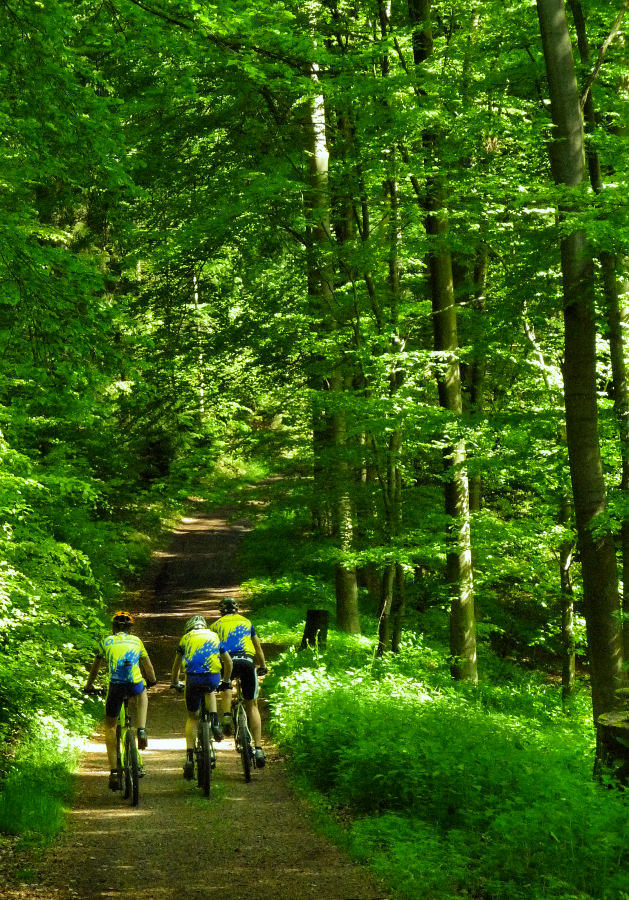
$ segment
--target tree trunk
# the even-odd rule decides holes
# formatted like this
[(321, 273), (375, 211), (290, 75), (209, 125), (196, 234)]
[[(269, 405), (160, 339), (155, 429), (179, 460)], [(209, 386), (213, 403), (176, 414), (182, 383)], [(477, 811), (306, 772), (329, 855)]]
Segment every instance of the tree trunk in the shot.
[(391, 648), (394, 653), (398, 653), (401, 645), (402, 630), (405, 608), (405, 587), (404, 572), (401, 564), (396, 564), (396, 575), (394, 588), (393, 603), (391, 612), (392, 620), (392, 625)]
[[(613, 388), (614, 408), (617, 419), (621, 458), (621, 491), (625, 498), (629, 498), (629, 394), (627, 382), (623, 328), (626, 324), (621, 305), (617, 272), (618, 262), (615, 254), (603, 250), (599, 255), (607, 320)], [(625, 515), (621, 528), (622, 571), (623, 579), (622, 607), (625, 618), (623, 625), (623, 658), (629, 658), (629, 521)], [(569, 0), (574, 19), (581, 61), (586, 69), (590, 69), (590, 53), (583, 10), (579, 0)], [(599, 154), (591, 143), (587, 149), (586, 156), (592, 189), (597, 193), (603, 192), (604, 186)], [(592, 90), (589, 89), (584, 106), (585, 125), (588, 132), (593, 132), (597, 125)]]
[[(360, 622), (358, 604), (358, 587), (357, 574), (355, 565), (348, 565), (343, 558), (352, 551), (354, 543), (354, 519), (350, 489), (350, 468), (346, 460), (346, 414), (344, 410), (336, 408), (331, 415), (333, 465), (333, 502), (335, 533), (338, 539), (341, 558), (335, 565), (335, 575), (337, 626), (346, 633), (360, 633)], [(339, 392), (343, 389), (342, 380), (337, 376), (333, 381), (333, 389)], [(338, 407), (338, 399), (334, 403)]]
[(300, 650), (303, 650), (307, 648), (322, 649), (326, 647), (329, 622), (329, 615), (328, 610), (314, 609), (308, 609), (306, 615), (306, 620)]
[[(560, 549), (560, 576), (562, 616), (561, 629), (563, 654), (562, 667), (562, 697), (565, 702), (571, 697), (574, 691), (576, 668), (574, 633), (574, 594), (571, 573), (571, 566), (574, 548), (572, 539), (562, 542)], [(560, 511), (560, 523), (565, 524), (570, 521), (572, 513), (572, 504), (565, 498)]]
[[(324, 99), (319, 87), (317, 67), (313, 66), (311, 77), (314, 88), (307, 125), (307, 141), (310, 169), (310, 190), (306, 199), (306, 214), (309, 221), (308, 283), (310, 294), (317, 301), (316, 318), (323, 333), (331, 331), (336, 325), (332, 311), (334, 296), (334, 268), (331, 256), (331, 222), (328, 168), (329, 158), (327, 143)], [(344, 457), (346, 438), (346, 416), (341, 395), (345, 386), (340, 361), (327, 360), (333, 372), (327, 381), (330, 394), (331, 410), (323, 410), (315, 424), (315, 440), (325, 435), (330, 437), (331, 497), (331, 515), (334, 531), (338, 538), (341, 558), (335, 567), (335, 585), (338, 628), (355, 634), (360, 631), (356, 569), (344, 563), (343, 556), (353, 548), (353, 515), (349, 486), (349, 471)], [(315, 476), (322, 477), (321, 465), (315, 471)]]
[[(584, 231), (576, 227), (561, 240), (561, 259), (564, 301), (564, 386), (568, 451), (584, 592), (584, 604), (591, 670), (592, 696), (594, 717), (613, 709), (622, 671), (622, 653), (615, 549), (611, 533), (597, 531), (596, 526), (607, 508), (598, 433), (593, 272), (591, 252)], [(536, 0), (549, 87), (554, 131), (550, 149), (553, 176), (556, 184), (577, 188), (585, 178), (584, 134), (572, 50), (563, 0)], [(571, 209), (564, 205), (560, 210), (565, 214)]]
[[(466, 463), (466, 448), (463, 440), (457, 440), (443, 452), (445, 475), (445, 511), (451, 523), (446, 534), (447, 548), (447, 580), (451, 589), (450, 630), (451, 671), (454, 678), (477, 681), (476, 631), (470, 530), (469, 491)], [(428, 261), (433, 317), (434, 349), (446, 358), (445, 366), (438, 376), (439, 404), (458, 418), (462, 413), (462, 396), (460, 370), (458, 358), (458, 342), (451, 255), (446, 243), (448, 223), (444, 210), (445, 186), (438, 172), (436, 176), (428, 178), (424, 203), (426, 231), (431, 241)], [(413, 28), (413, 49), (415, 66), (419, 68), (432, 54), (431, 0), (408, 0), (409, 17)], [(434, 172), (438, 156), (438, 140), (436, 134), (425, 132), (424, 146)]]

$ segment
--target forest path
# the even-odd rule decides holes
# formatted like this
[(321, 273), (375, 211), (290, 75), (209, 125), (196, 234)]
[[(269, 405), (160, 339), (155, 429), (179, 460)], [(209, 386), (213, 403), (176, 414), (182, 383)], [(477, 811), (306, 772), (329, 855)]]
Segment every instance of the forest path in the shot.
[(208, 511), (198, 500), (173, 533), (167, 552), (156, 554), (153, 577), (147, 580), (147, 585), (128, 597), (129, 608), (137, 615), (136, 632), (142, 637), (155, 667), (159, 683), (149, 693), (149, 749), (143, 753), (147, 774), (141, 783), (140, 805), (135, 809), (107, 788), (107, 764), (101, 729), (86, 748), (81, 765), (74, 808), (68, 814), (66, 827), (51, 849), (36, 863), (37, 881), (0, 891), (1, 896), (17, 900), (131, 897), (135, 900), (183, 900), (202, 897), (261, 898), (268, 900), (301, 900), (305, 897), (338, 900), (383, 900), (388, 896), (381, 886), (312, 828), (302, 803), (291, 791), (285, 768), (275, 748), (266, 740), (267, 766), (245, 783), (232, 739), (216, 745), (217, 763), (210, 801), (204, 799), (196, 785), (181, 778), (185, 747), (182, 732), (186, 713), (182, 698), (169, 690), (170, 670), (185, 618), (195, 613), (216, 617), (220, 597), (239, 594), (237, 547), (250, 524), (233, 510)]

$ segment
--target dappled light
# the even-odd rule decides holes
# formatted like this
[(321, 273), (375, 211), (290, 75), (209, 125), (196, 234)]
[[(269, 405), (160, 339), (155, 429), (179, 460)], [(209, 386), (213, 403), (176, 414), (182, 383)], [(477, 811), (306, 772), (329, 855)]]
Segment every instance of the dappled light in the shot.
[[(4, 0), (0, 12), (0, 892), (8, 900), (223, 897), (277, 900), (627, 900), (629, 896), (629, 687), (629, 402), (627, 306), (629, 278), (629, 0), (338, 2), (334, 0), (232, 0)], [(242, 756), (210, 696), (210, 723), (197, 731), (194, 703), (228, 676), (234, 658), (253, 742)], [(135, 692), (130, 715), (142, 756), (113, 754), (112, 701)]]

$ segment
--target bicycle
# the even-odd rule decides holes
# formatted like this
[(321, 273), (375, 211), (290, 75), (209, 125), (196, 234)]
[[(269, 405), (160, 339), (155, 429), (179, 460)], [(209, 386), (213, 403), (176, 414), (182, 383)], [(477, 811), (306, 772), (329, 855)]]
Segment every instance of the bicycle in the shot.
[[(197, 732), (193, 747), (193, 759), (196, 771), (198, 787), (202, 789), (203, 795), (209, 799), (211, 791), (211, 781), (212, 771), (216, 766), (216, 755), (213, 742), (210, 715), (206, 699), (210, 691), (203, 694), (197, 727)], [(185, 682), (178, 682), (175, 688), (180, 694), (184, 691)]]
[(232, 703), (232, 717), (234, 734), (235, 748), (240, 756), (246, 783), (251, 781), (251, 769), (257, 767), (253, 738), (249, 729), (247, 715), (242, 695), (240, 677), (234, 680), (236, 693)]
[[(123, 799), (130, 799), (133, 807), (137, 806), (139, 802), (139, 780), (144, 774), (141, 756), (137, 743), (135, 731), (132, 726), (129, 705), (129, 697), (124, 697), (122, 703), (116, 728), (116, 763), (118, 783)], [(90, 693), (102, 697), (106, 695), (106, 688), (92, 688)]]
[(143, 774), (143, 770), (140, 752), (138, 748), (135, 731), (131, 724), (131, 719), (129, 709), (129, 697), (124, 697), (120, 712), (119, 719), (116, 729), (116, 757), (119, 783), (123, 799), (131, 799), (131, 805), (135, 807), (139, 802), (139, 780)]

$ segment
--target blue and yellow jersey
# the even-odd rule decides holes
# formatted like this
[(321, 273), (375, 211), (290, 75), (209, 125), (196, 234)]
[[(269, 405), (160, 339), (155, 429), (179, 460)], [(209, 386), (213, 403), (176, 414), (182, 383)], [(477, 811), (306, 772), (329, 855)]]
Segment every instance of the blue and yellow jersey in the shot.
[(225, 614), (211, 625), (212, 630), (216, 632), (228, 651), (232, 656), (245, 655), (253, 658), (255, 654), (255, 647), (251, 638), (257, 634), (251, 622), (239, 614)]
[(189, 674), (216, 674), (221, 672), (221, 666), (220, 653), (225, 651), (225, 647), (214, 632), (207, 628), (193, 630), (184, 635), (176, 651), (182, 656), (182, 669)]
[(139, 683), (144, 681), (139, 666), (140, 659), (147, 659), (148, 655), (143, 643), (137, 636), (124, 632), (119, 632), (104, 638), (100, 643), (97, 655), (106, 660), (110, 681), (120, 683)]

